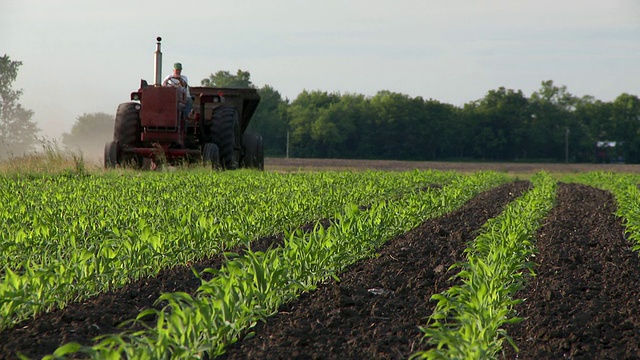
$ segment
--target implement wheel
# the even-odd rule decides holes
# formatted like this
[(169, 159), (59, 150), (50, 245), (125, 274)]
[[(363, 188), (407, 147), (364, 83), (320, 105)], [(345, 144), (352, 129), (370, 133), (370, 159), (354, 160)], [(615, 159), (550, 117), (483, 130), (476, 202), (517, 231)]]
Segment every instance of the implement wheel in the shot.
[(264, 160), (263, 139), (261, 135), (254, 133), (245, 133), (243, 136), (243, 143), (245, 151), (243, 162), (243, 167), (264, 170)]
[(220, 164), (223, 169), (231, 170), (239, 168), (240, 158), (240, 131), (238, 114), (236, 109), (232, 107), (222, 106), (214, 109), (213, 113), (211, 131), (211, 137), (213, 141), (218, 147), (220, 155)]

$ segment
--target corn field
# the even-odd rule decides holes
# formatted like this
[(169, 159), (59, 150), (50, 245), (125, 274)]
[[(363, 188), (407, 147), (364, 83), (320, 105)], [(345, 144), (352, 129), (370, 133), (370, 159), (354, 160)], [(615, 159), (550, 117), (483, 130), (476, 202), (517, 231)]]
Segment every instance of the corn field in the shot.
[(103, 173), (26, 175), (14, 174), (0, 176), (0, 266), (0, 358), (187, 359), (301, 358), (336, 359), (479, 359), (636, 358), (640, 352), (640, 210), (639, 175), (596, 171), (557, 176), (542, 171), (525, 180), (496, 171), (463, 172), (430, 170), (398, 171), (329, 171), (285, 173), (248, 171), (220, 172), (189, 170), (138, 173), (116, 170)]

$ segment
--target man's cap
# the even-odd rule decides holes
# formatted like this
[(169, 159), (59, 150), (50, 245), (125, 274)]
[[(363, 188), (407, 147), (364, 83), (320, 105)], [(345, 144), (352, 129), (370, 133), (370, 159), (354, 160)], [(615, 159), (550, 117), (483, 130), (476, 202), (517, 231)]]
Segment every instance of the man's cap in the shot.
[(174, 65), (174, 69), (177, 69), (181, 70), (182, 68), (182, 64), (180, 63), (175, 63)]

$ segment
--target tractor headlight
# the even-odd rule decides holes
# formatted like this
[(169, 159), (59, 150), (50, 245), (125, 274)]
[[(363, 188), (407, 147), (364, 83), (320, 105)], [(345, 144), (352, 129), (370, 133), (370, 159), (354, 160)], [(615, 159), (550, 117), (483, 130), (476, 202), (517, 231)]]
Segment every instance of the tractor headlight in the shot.
[(225, 100), (224, 99), (223, 97), (219, 95), (207, 94), (201, 94), (199, 98), (200, 104), (211, 103), (221, 103)]

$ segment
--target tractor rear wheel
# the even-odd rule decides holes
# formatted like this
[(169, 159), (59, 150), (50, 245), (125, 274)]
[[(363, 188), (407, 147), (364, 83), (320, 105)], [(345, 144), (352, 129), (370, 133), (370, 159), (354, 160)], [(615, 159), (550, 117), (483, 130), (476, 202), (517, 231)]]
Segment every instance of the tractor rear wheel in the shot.
[(219, 149), (220, 157), (220, 164), (223, 169), (231, 170), (239, 168), (240, 156), (240, 131), (238, 114), (236, 109), (232, 107), (221, 106), (213, 110), (211, 130), (211, 137)]
[(105, 168), (114, 168), (118, 165), (120, 165), (120, 149), (118, 141), (112, 141), (105, 144), (104, 153), (104, 164)]
[(211, 143), (206, 143), (203, 150), (203, 161), (206, 166), (210, 166), (216, 170), (219, 166), (219, 149), (215, 144)]
[(253, 168), (261, 170), (265, 169), (264, 168), (264, 159), (263, 140), (262, 136), (256, 133), (245, 133), (243, 136), (243, 143), (245, 150), (245, 155), (243, 161), (243, 166), (247, 168)]
[[(116, 114), (114, 129), (114, 141), (118, 141), (121, 147), (136, 147), (137, 143), (140, 138), (140, 126), (139, 110), (140, 104), (133, 102), (119, 104)], [(137, 167), (142, 167), (142, 158), (133, 154), (128, 154), (120, 159), (121, 164)]]

